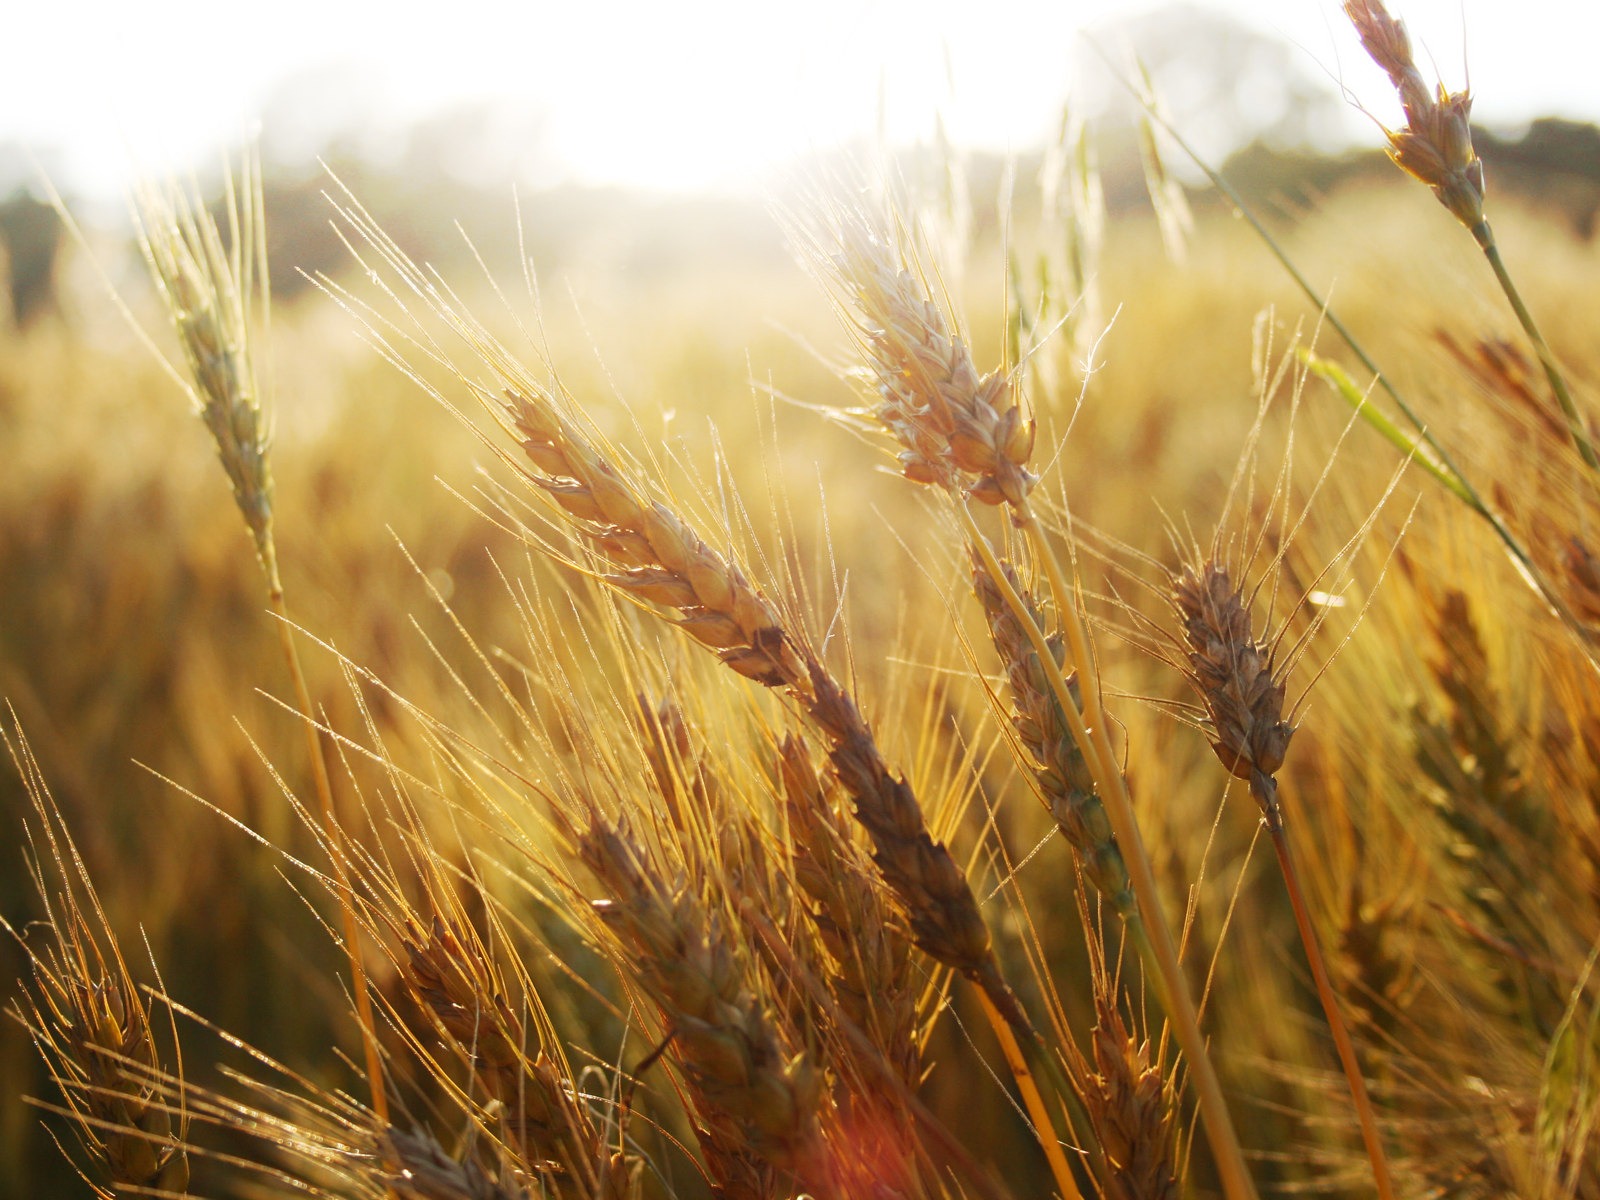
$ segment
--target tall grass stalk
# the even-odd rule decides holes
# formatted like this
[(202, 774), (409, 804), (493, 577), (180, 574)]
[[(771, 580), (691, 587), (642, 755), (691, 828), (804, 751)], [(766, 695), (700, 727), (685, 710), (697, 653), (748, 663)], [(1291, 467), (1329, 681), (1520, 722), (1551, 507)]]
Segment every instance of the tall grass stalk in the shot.
[(1301, 940), (1348, 1085), (1380, 1199), (1393, 1200), (1394, 1189), (1387, 1157), (1360, 1065), (1329, 977), (1287, 837), (1276, 778), (1296, 729), (1284, 712), (1285, 670), (1277, 662), (1273, 639), (1254, 639), (1244, 588), (1214, 552), (1204, 562), (1189, 564), (1177, 580), (1173, 601), (1183, 625), (1192, 683), (1203, 704), (1215, 754), (1233, 776), (1246, 780), (1274, 845)]
[[(1107, 735), (1093, 662), (1074, 598), (1056, 564), (1052, 584), (1067, 601), (1061, 606), (1079, 678), (1091, 681), (1083, 689), (1082, 717), (1062, 670), (1046, 670), (1050, 687), (1094, 776), (1127, 867), (1138, 909), (1126, 919), (1126, 928), (1142, 958), (1152, 965), (1159, 997), (1188, 1063), (1208, 1140), (1228, 1196), (1253, 1198), (1256, 1192), (1199, 1019), (1160, 898), (1160, 894), (1126, 786)], [(964, 505), (956, 506), (974, 546), (998, 581), (1002, 594), (1041, 662), (1053, 662), (1044, 632), (1038, 628), (1020, 595), (1005, 581), (1003, 568)], [(1047, 565), (1054, 557), (1035, 520), (1025, 525), (1032, 545), (1044, 547)]]
[[(1328, 326), (1333, 329), (1415, 430), (1418, 440), (1399, 447), (1408, 456), (1422, 463), (1429, 474), (1489, 526), (1511, 559), (1517, 573), (1574, 637), (1594, 672), (1600, 673), (1600, 641), (1563, 599), (1528, 548), (1457, 463), (1435, 433), (1375, 361), (1332, 306), (1330, 300), (1307, 279), (1286, 250), (1240, 193), (1184, 136), (1181, 130), (1159, 113), (1147, 111), (1147, 115), (1172, 139), (1244, 220)], [(1354, 387), (1346, 387), (1323, 368), (1317, 370), (1383, 438), (1396, 445), (1398, 432), (1391, 421)], [(1109, 67), (1113, 63), (1104, 50), (1091, 41), (1090, 45)], [(1423, 455), (1418, 444), (1428, 449)]]
[[(936, 487), (950, 502), (971, 548), (979, 557), (1033, 649), (1060, 711), (1092, 775), (1129, 873), (1138, 911), (1128, 930), (1149, 963), (1193, 1076), (1204, 1126), (1228, 1196), (1254, 1197), (1254, 1186), (1189, 992), (1111, 739), (1098, 673), (1076, 590), (1072, 588), (1028, 499), (1039, 479), (1030, 469), (1037, 428), (1022, 412), (1014, 376), (1001, 368), (982, 375), (936, 299), (939, 271), (916, 254), (917, 234), (898, 213), (879, 218), (845, 206), (828, 214), (828, 227), (796, 230), (796, 241), (835, 303), (864, 360), (863, 373), (876, 401), (870, 415), (897, 441), (900, 472), (914, 483)], [(1005, 511), (1020, 530), (1044, 572), (1066, 630), (1066, 661), (1060, 663), (972, 514), (969, 499)], [(1074, 670), (1082, 694), (1081, 713), (1065, 673)]]
[(248, 155), (238, 178), (227, 173), (225, 202), (228, 225), (226, 244), (215, 220), (191, 192), (178, 186), (144, 188), (137, 196), (141, 246), (150, 272), (165, 303), (189, 371), (191, 400), (213, 439), (262, 569), (279, 644), (291, 679), (323, 825), (322, 835), (340, 885), (339, 906), (373, 1110), (386, 1120), (387, 1108), (381, 1055), (362, 956), (362, 939), (348, 878), (346, 834), (338, 816), (314, 707), (298, 654), (275, 541), (270, 423), (262, 408), (253, 344), (270, 308), (260, 164)]
[(1512, 281), (1485, 212), (1485, 171), (1473, 146), (1470, 126), (1471, 96), (1467, 90), (1452, 94), (1441, 84), (1429, 90), (1416, 64), (1404, 23), (1391, 16), (1382, 0), (1346, 0), (1344, 9), (1369, 55), (1388, 75), (1402, 103), (1407, 125), (1398, 131), (1385, 128), (1389, 155), (1405, 172), (1432, 189), (1441, 203), (1470, 233), (1485, 256), (1522, 329), (1533, 344), (1575, 448), (1591, 472), (1600, 472), (1600, 460), (1554, 355)]

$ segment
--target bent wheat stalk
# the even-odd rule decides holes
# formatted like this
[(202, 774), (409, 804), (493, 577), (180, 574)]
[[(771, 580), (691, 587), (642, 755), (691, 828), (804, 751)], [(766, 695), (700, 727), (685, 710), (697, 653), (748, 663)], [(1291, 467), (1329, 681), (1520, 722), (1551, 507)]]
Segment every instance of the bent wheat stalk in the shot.
[[(872, 841), (875, 864), (906, 913), (916, 946), (977, 985), (1018, 1031), (1031, 1031), (1029, 1020), (1001, 972), (979, 904), (964, 871), (943, 843), (934, 839), (912, 785), (891, 769), (851, 694), (831, 673), (794, 622), (756, 588), (739, 562), (711, 547), (673, 507), (651, 495), (645, 483), (579, 425), (576, 403), (558, 386), (543, 385), (478, 322), (439, 288), (359, 207), (349, 203), (338, 210), (356, 235), (380, 260), (372, 266), (354, 250), (374, 277), (389, 275), (443, 321), (493, 375), (493, 387), (456, 372), (476, 400), (487, 408), (520, 450), (520, 458), (480, 431), (487, 444), (551, 502), (556, 517), (594, 557), (600, 580), (667, 620), (741, 676), (788, 694), (827, 744), (830, 765), (854, 803), (853, 815)], [(444, 353), (407, 335), (403, 349), (392, 344), (368, 310), (367, 328), (378, 350), (450, 408), (450, 401), (420, 378), (418, 359), (447, 365)]]
[[(1341, 319), (1327, 296), (1317, 290), (1296, 265), (1278, 239), (1237, 189), (1187, 141), (1180, 130), (1157, 112), (1147, 113), (1188, 157), (1243, 218), (1314, 309), (1339, 336), (1416, 432), (1415, 439), (1408, 438), (1348, 379), (1315, 356), (1307, 357), (1313, 371), (1330, 383), (1378, 433), (1416, 461), (1490, 527), (1510, 558), (1519, 576), (1572, 634), (1593, 670), (1600, 672), (1600, 650), (1594, 634), (1566, 603), (1534, 559), (1532, 553), (1459, 466), (1431, 426), (1426, 423)], [(1110, 66), (1112, 61), (1097, 45), (1094, 50)]]

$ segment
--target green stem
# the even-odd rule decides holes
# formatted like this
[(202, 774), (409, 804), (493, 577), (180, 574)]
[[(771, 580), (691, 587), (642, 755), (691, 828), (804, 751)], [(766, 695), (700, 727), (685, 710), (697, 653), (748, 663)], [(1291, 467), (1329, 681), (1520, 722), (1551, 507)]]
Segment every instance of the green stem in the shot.
[[(1332, 310), (1326, 298), (1312, 287), (1268, 230), (1233, 187), (1189, 145), (1176, 128), (1156, 111), (1148, 115), (1180, 147), (1250, 226), (1308, 300), (1336, 332), (1417, 431), (1419, 437), (1437, 457), (1438, 464), (1458, 480), (1462, 489), (1449, 489), (1464, 500), (1470, 510), (1487, 522), (1514, 562), (1519, 574), (1574, 636), (1592, 668), (1600, 673), (1600, 645), (1556, 592), (1533, 561), (1531, 555), (1496, 512), (1486, 502), (1444, 448)], [(1485, 245), (1486, 222), (1483, 233), (1472, 231), (1487, 255), (1492, 239)], [(1491, 265), (1499, 257), (1491, 256)]]
[(1473, 232), (1522, 328), (1534, 346), (1548, 381), (1564, 417), (1572, 440), (1582, 459), (1592, 472), (1600, 473), (1600, 460), (1553, 354), (1529, 311), (1522, 300), (1505, 265), (1487, 221), (1483, 221)]

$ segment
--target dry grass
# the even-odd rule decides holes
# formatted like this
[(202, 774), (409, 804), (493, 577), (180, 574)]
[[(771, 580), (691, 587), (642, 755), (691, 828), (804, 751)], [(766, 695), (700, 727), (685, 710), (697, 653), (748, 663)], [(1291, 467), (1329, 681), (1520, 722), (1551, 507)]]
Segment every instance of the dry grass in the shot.
[[(0, 567), (10, 582), (0, 648), (20, 809), (31, 796), (33, 894), (2, 893), (26, 981), (14, 1006), (50, 1077), (6, 1075), (76, 1130), (72, 1159), (101, 1194), (449, 1198), (1194, 1196), (1293, 1190), (1410, 1196), (1600, 1197), (1594, 949), (1600, 930), (1600, 698), (1585, 637), (1597, 610), (1594, 495), (1570, 419), (1546, 399), (1545, 352), (1521, 340), (1397, 194), (1335, 198), (1291, 234), (1311, 271), (1387, 210), (1383, 257), (1341, 287), (1340, 304), (1568, 609), (1553, 616), (1479, 515), (1397, 457), (1298, 364), (1293, 299), (1258, 246), (1201, 210), (1182, 266), (1158, 258), (1153, 224), (1054, 207), (1006, 248), (980, 234), (966, 263), (936, 263), (912, 197), (801, 214), (794, 237), (837, 312), (794, 270), (761, 283), (799, 339), (702, 300), (695, 280), (633, 312), (595, 357), (560, 304), (525, 334), (533, 302), (463, 295), (415, 264), (349, 200), (339, 210), (360, 269), (276, 317), (269, 339), (238, 301), (252, 244), (151, 202), (150, 258), (229, 482), (158, 446), (195, 433), (137, 347), (77, 347), (48, 325), (0, 355), (0, 420), (16, 430), (28, 470), (0, 479)], [(1084, 372), (1082, 331), (999, 264), (1064, 251), (1122, 313)], [(2, 1194), (65, 1194), (73, 1185), (30, 1149), (8, 1107)], [(1553, 246), (1528, 277), (1576, 308), (1594, 248)], [(1549, 330), (1572, 382), (1600, 375), (1584, 320)], [(92, 393), (114, 403), (46, 432), (44, 396)], [(265, 614), (247, 544), (266, 567), (273, 609), (293, 582), (301, 635)], [(840, 344), (853, 394), (796, 346)], [(268, 440), (253, 374), (278, 379), (277, 443)], [(81, 469), (114, 422), (140, 450)], [(1526, 246), (1554, 236), (1505, 213), (1505, 238)], [(305, 657), (305, 688), (282, 683), (288, 643)], [(1091, 201), (1083, 154), (1061, 194)], [(231, 485), (248, 539), (216, 497)], [(460, 497), (417, 492), (437, 472)], [(364, 1040), (351, 992), (372, 1004)], [(352, 324), (373, 349), (339, 347)]]

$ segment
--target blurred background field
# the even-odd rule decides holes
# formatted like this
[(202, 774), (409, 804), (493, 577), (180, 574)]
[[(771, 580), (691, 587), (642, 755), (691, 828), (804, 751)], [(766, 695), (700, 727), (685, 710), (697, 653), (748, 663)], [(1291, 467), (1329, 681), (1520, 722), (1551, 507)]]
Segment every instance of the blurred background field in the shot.
[[(1268, 477), (1292, 460), (1301, 500), (1327, 471), (1286, 567), (1305, 588), (1382, 501), (1376, 525), (1298, 679), (1303, 686), (1363, 615), (1312, 694), (1284, 776), (1293, 833), (1309, 864), (1316, 913), (1353, 1012), (1408, 1196), (1595, 1193), (1596, 1172), (1562, 1156), (1593, 1143), (1551, 1130), (1594, 1109), (1595, 1039), (1563, 1032), (1595, 1018), (1584, 960), (1600, 929), (1600, 690), (1571, 633), (1542, 610), (1482, 524), (1415, 470), (1390, 489), (1398, 456), (1317, 379), (1297, 389), (1293, 367), (1266, 419), (1260, 449)], [(110, 300), (92, 259), (165, 355), (176, 355), (125, 228), (91, 198), (80, 245), (58, 228), (33, 185), (14, 175), (0, 214), (13, 281), (0, 346), (0, 688), (36, 754), (132, 959), (154, 958), (170, 995), (327, 1087), (359, 1089), (359, 1075), (328, 1052), (358, 1053), (323, 897), (226, 817), (301, 855), (313, 852), (283, 796), (310, 794), (303, 744), (256, 566), (205, 434), (170, 376)], [(847, 354), (837, 319), (791, 253), (774, 210), (805, 202), (774, 175), (767, 199), (570, 184), (541, 189), (452, 173), (440, 157), (458, 143), (420, 128), (407, 156), (370, 156), (341, 134), (318, 146), (337, 175), (415, 259), (435, 265), (494, 329), (536, 324), (564, 384), (615, 442), (668, 454), (684, 491), (716, 478), (758, 512), (785, 511), (791, 536), (769, 554), (836, 583), (869, 717), (908, 679), (939, 693), (941, 735), (960, 746), (988, 711), (983, 678), (951, 644), (985, 636), (961, 595), (967, 563), (875, 447), (817, 411), (858, 401), (832, 368)], [(1193, 228), (1164, 246), (1130, 120), (1109, 110), (1090, 126), (1107, 209), (1084, 300), (1073, 286), (1044, 146), (1005, 155), (907, 147), (900, 168), (949, 251), (942, 265), (981, 364), (1015, 353), (1019, 319), (1082, 300), (1029, 364), (1050, 479), (1100, 546), (1126, 544), (1171, 567), (1171, 528), (1208, 537), (1272, 372), (1299, 341), (1360, 372), (1232, 206), (1191, 174), (1180, 174)], [(444, 725), (483, 737), (488, 722), (454, 676), (484, 689), (456, 629), (512, 662), (529, 652), (514, 588), (559, 595), (573, 580), (468, 502), (504, 466), (466, 429), (373, 351), (350, 314), (299, 272), (372, 294), (328, 225), (327, 176), (303, 153), (274, 153), (268, 125), (264, 188), (275, 296), (268, 349), (280, 550), (297, 623)], [(1471, 240), (1375, 150), (1332, 151), (1264, 128), (1219, 165), (1525, 539), (1583, 622), (1600, 622), (1600, 508), (1547, 417), (1536, 364)], [(1229, 794), (1203, 739), (1155, 702), (1183, 696), (1181, 680), (1122, 639), (1132, 619), (1105, 605), (1104, 672), (1120, 704), (1153, 856), (1174, 908), (1193, 892), (1190, 962), (1218, 961), (1209, 1021), (1263, 1189), (1364, 1195), (1358, 1146), (1285, 909), (1247, 797)], [(1496, 232), (1593, 426), (1600, 367), (1600, 131), (1565, 119), (1480, 131)], [(933, 1043), (927, 1100), (1021, 1195), (1043, 1194), (1048, 1179), (999, 1081), (972, 1067), (971, 1013), (958, 994)], [(1060, 840), (1029, 858), (1049, 824), (989, 742), (976, 776), (1066, 990), (1082, 952)], [(0, 1197), (87, 1195), (51, 1142), (65, 1127), (20, 1100), (52, 1091), (21, 1027), (0, 1027)], [(331, 726), (426, 775), (435, 748), (411, 711), (377, 688), (353, 686), (330, 649), (303, 643), (311, 690)], [(19, 930), (39, 915), (18, 839), (28, 798), (11, 770), (0, 770), (0, 911)], [(606, 1062), (616, 1034), (572, 993), (556, 1024)], [(1134, 560), (1083, 562), (1089, 587), (1142, 605)], [(288, 1194), (239, 1188), (218, 1164), (197, 1163), (195, 1195)], [(1016, 916), (994, 897), (1002, 954), (1018, 954)], [(985, 843), (979, 804), (955, 836), (963, 852)], [(0, 981), (25, 977), (26, 958), (0, 941)], [(215, 1051), (185, 1063), (191, 1077), (216, 1087)], [(985, 895), (1006, 871), (978, 853)], [(339, 784), (353, 791), (374, 769), (356, 760)], [(398, 996), (401, 984), (374, 961), (374, 987)], [(537, 312), (520, 259), (538, 275)]]

